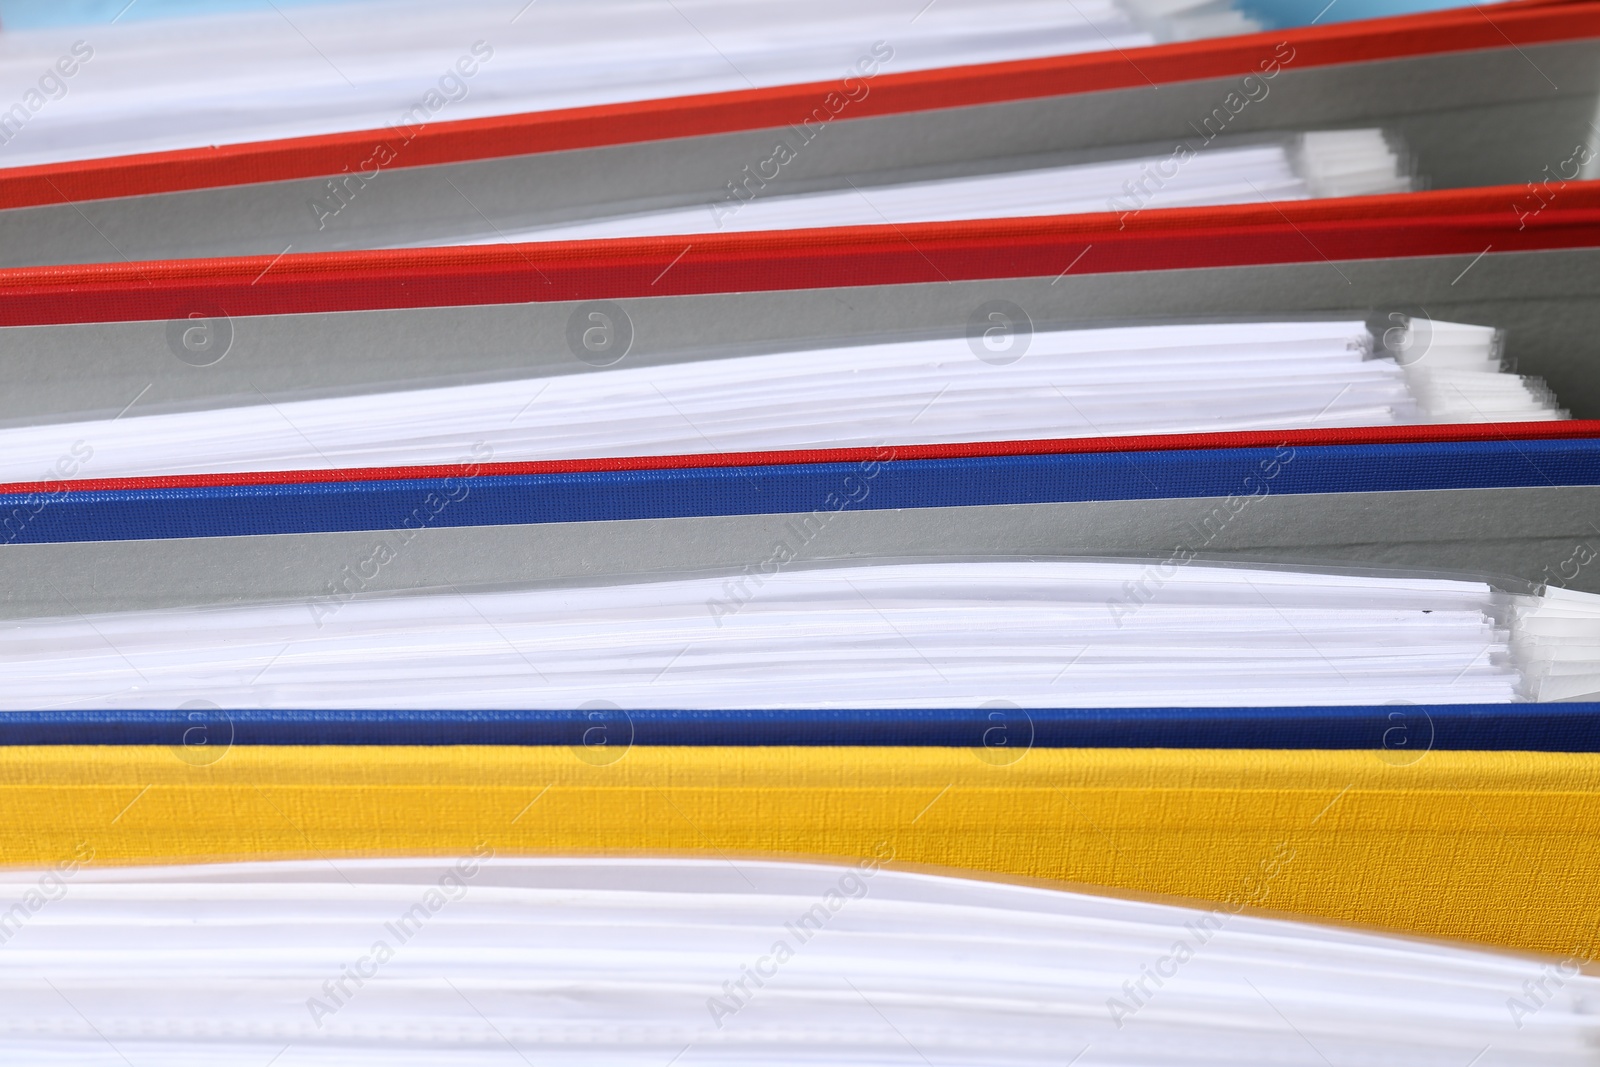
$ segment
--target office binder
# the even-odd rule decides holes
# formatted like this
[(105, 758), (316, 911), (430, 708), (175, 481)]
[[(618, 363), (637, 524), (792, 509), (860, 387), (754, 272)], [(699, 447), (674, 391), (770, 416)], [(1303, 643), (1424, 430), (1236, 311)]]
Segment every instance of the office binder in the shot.
[[(460, 458), (466, 441), (475, 460), (511, 463), (827, 450), (992, 443), (1001, 439), (1071, 439), (1356, 427), (1563, 421), (1568, 415), (1541, 380), (1504, 371), (1498, 332), (1488, 327), (1431, 320), (1376, 332), (1363, 320), (1191, 323), (1031, 331), (1021, 336), (1015, 311), (990, 310), (978, 335), (811, 347), (776, 353), (699, 358), (659, 366), (623, 367), (615, 316), (593, 311), (568, 334), (583, 354), (596, 341), (603, 374), (558, 373), (483, 383), (396, 388), (325, 398), (236, 401), (220, 408), (55, 422), (0, 431), (0, 482), (28, 478), (57, 460), (64, 441), (72, 441), (101, 478), (292, 471), (319, 465), (334, 470), (441, 466)], [(181, 339), (191, 339), (208, 328), (185, 326)]]
[(1260, 883), (1261, 864), (1287, 841), (1297, 857), (1272, 880), (1264, 906), (1290, 914), (1547, 953), (1557, 960), (1595, 958), (1591, 886), (1598, 858), (1593, 835), (1580, 831), (1595, 818), (1597, 768), (1593, 754), (1427, 751), (1419, 757), (1398, 747), (1340, 751), (1033, 747), (1020, 756), (975, 744), (957, 747), (628, 746), (614, 727), (609, 745), (267, 746), (228, 742), (226, 718), (197, 707), (186, 729), (163, 744), (0, 747), (0, 839), (12, 864), (48, 867), (70, 857), (87, 838), (99, 867), (192, 862), (470, 855), (486, 839), (505, 856), (689, 854), (720, 864), (742, 857), (869, 859), (890, 841), (897, 861), (1223, 902)]
[[(1582, 3), (1463, 10), (1109, 52), (875, 76), (869, 94), (821, 123), (811, 115), (833, 87), (819, 83), (529, 114), (431, 122), (395, 149), (393, 131), (381, 130), (14, 168), (0, 176), (0, 226), (10, 266), (384, 247), (478, 239), (622, 213), (700, 207), (709, 212), (770, 191), (774, 143), (787, 143), (796, 157), (781, 167), (784, 192), (801, 193), (1119, 158), (1183, 156), (1293, 132), (1380, 128), (1398, 136), (1423, 183), (1439, 189), (1514, 185), (1509, 201), (1530, 214), (1591, 172), (1590, 128), (1597, 91), (1593, 59), (1599, 14)], [(1139, 171), (1129, 201), (1108, 208), (1139, 216), (1164, 178)], [(827, 126), (826, 136), (795, 133), (808, 122)]]
[[(8, 421), (39, 426), (97, 418), (120, 432), (120, 418), (240, 406), (279, 417), (302, 396), (338, 398), (404, 387), (513, 382), (536, 375), (643, 374), (691, 359), (941, 336), (998, 385), (1028, 357), (995, 366), (963, 348), (993, 326), (982, 310), (1006, 306), (1008, 339), (1021, 349), (1036, 332), (1116, 322), (1305, 317), (1368, 323), (1369, 336), (1444, 346), (1449, 322), (1473, 322), (1503, 331), (1506, 359), (1547, 383), (1576, 420), (1004, 441), (894, 442), (893, 446), (726, 453), (703, 441), (688, 455), (622, 454), (520, 463), (501, 459), (474, 434), (461, 434), (459, 455), (443, 466), (358, 468), (317, 455), (318, 470), (240, 470), (141, 478), (96, 477), (91, 443), (69, 432), (35, 481), (9, 486), (11, 542), (262, 534), (392, 528), (681, 518), (814, 512), (856, 464), (875, 472), (865, 510), (1229, 497), (1279, 446), (1299, 449), (1271, 495), (1576, 488), (1592, 484), (1587, 261), (1596, 242), (1587, 188), (1524, 224), (1490, 193), (1431, 193), (1348, 208), (1315, 203), (1251, 209), (1206, 209), (1123, 227), (1116, 218), (927, 226), (890, 239), (869, 232), (723, 237), (695, 256), (651, 240), (10, 271), (0, 294), (14, 365)], [(611, 325), (618, 349), (599, 358), (582, 343), (597, 314)]]

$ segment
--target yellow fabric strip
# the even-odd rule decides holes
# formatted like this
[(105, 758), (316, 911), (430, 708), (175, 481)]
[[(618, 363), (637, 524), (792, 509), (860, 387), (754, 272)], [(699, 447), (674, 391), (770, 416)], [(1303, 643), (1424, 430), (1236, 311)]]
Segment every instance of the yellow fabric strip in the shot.
[(1343, 751), (860, 748), (270, 747), (59, 747), (0, 748), (0, 857), (13, 866), (55, 863), (86, 842), (99, 864), (390, 854), (463, 854), (485, 841), (503, 855), (678, 851), (737, 858), (759, 853), (851, 858), (891, 853), (902, 861), (1251, 905), (1405, 931), (1594, 958), (1600, 943), (1600, 754), (1430, 752), (1406, 765), (1391, 752)]

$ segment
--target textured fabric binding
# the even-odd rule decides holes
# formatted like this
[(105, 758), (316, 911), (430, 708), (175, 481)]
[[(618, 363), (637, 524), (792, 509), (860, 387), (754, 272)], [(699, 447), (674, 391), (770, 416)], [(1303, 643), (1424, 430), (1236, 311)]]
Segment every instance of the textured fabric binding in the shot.
[(1600, 439), (1500, 440), (1037, 455), (520, 475), (485, 475), (466, 468), (443, 477), (392, 480), (79, 491), (66, 482), (50, 490), (0, 495), (10, 544), (684, 517), (1165, 498), (1244, 498), (1254, 495), (1600, 485)]
[(500, 745), (583, 746), (598, 756), (632, 746), (934, 746), (984, 749), (997, 761), (1037, 748), (1357, 749), (1402, 755), (1433, 750), (1600, 752), (1600, 703), (1552, 705), (1424, 705), (1358, 707), (1078, 709), (967, 709), (895, 711), (839, 709), (799, 711), (523, 711), (519, 712), (184, 710), (10, 712), (0, 716), (0, 745), (177, 745), (200, 751), (234, 745)]
[(1600, 247), (1600, 184), (1573, 183), (1545, 210), (1524, 220), (1509, 208), (1527, 190), (1511, 186), (1267, 204), (1149, 210), (1125, 219), (1108, 214), (704, 235), (688, 250), (677, 237), (298, 254), (0, 270), (0, 326), (210, 317), (473, 305), (976, 280), (1124, 272), (1456, 255)]
[[(641, 746), (604, 751), (558, 746), (234, 746), (227, 748), (66, 746), (0, 747), (0, 848), (11, 864), (50, 866), (88, 845), (96, 865), (296, 857), (333, 862), (354, 855), (466, 855), (486, 843), (500, 855), (691, 853), (737, 864), (741, 856), (882, 857), (886, 845), (900, 864), (927, 864), (1223, 902), (1244, 894), (1259, 907), (1410, 932), (1593, 958), (1600, 947), (1593, 906), (1600, 862), (1600, 755), (1539, 752), (1357, 751), (1124, 748), (1030, 749), (1016, 758), (982, 748)], [(1268, 858), (1293, 855), (1265, 873)]]

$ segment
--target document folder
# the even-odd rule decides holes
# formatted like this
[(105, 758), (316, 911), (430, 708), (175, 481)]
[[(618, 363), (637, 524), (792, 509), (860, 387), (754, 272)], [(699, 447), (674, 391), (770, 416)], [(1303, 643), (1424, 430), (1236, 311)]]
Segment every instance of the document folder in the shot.
[(1102, 205), (1129, 218), (1159, 209), (1168, 181), (1183, 182), (1193, 159), (1315, 131), (1381, 130), (1393, 138), (1417, 183), (1430, 189), (1515, 186), (1504, 208), (1531, 215), (1593, 172), (1600, 7), (1571, 3), (1494, 6), (1140, 48), (908, 72), (881, 66), (850, 102), (828, 81), (415, 125), (18, 167), (0, 173), (0, 265), (34, 265), (154, 260), (185, 256), (257, 255), (509, 239), (547, 227), (654, 211), (703, 211), (706, 231), (769, 197), (882, 188), (898, 182), (945, 180), (1121, 159), (1134, 161)]

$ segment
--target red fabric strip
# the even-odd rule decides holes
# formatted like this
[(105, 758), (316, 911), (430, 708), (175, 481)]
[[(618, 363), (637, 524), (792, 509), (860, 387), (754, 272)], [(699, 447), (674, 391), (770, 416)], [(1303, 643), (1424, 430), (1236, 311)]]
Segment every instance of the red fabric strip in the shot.
[(1539, 212), (1526, 187), (1511, 186), (1257, 205), (1150, 210), (1124, 218), (1109, 214), (671, 237), (22, 268), (0, 270), (0, 325), (180, 319), (197, 313), (209, 317), (635, 297), (859, 285), (901, 284), (1078, 274), (1316, 262), (1371, 259), (1600, 247), (1600, 182), (1568, 182)]
[(178, 489), (204, 487), (380, 481), (483, 476), (594, 473), (619, 471), (966, 458), (1018, 455), (1047, 455), (1294, 446), (1393, 444), (1498, 440), (1584, 439), (1600, 437), (1600, 419), (1553, 422), (1393, 426), (988, 442), (762, 452), (403, 467), (227, 473), (0, 484), (0, 494)]
[[(376, 147), (384, 144), (395, 157), (385, 167), (411, 167), (785, 126), (802, 121), (839, 87), (840, 78), (829, 82), (438, 123), (405, 133), (384, 129), (25, 167), (0, 171), (0, 209), (307, 178), (373, 170)], [(877, 76), (867, 95), (838, 114), (848, 119), (1245, 75), (1256, 71), (1286, 41), (1293, 51), (1288, 70), (1481, 49), (1497, 49), (1600, 36), (1600, 2), (1495, 5), (1134, 49)]]

